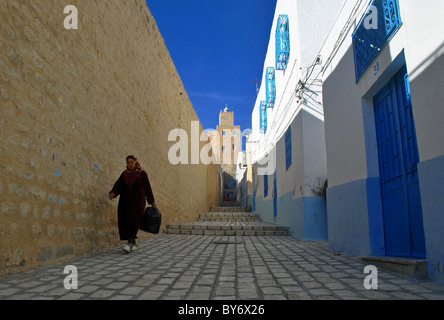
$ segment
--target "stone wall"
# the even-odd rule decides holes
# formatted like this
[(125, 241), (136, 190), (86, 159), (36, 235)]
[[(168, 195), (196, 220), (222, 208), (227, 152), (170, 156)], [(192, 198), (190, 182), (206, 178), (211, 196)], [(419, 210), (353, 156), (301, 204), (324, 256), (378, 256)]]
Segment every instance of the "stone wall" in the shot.
[[(217, 167), (201, 165), (171, 165), (168, 160), (168, 150), (174, 142), (168, 142), (168, 133), (175, 128), (184, 128), (190, 135), (191, 121), (198, 119), (156, 24), (144, 0), (44, 0), (0, 0), (0, 274), (17, 272), (111, 247), (119, 244), (117, 225), (117, 200), (108, 200), (108, 192), (125, 167), (125, 157), (129, 154), (136, 155), (149, 176), (157, 204), (163, 215), (163, 224), (196, 220), (199, 214), (206, 211), (217, 202)], [(79, 25), (77, 30), (64, 28), (64, 7), (72, 4), (78, 8)]]

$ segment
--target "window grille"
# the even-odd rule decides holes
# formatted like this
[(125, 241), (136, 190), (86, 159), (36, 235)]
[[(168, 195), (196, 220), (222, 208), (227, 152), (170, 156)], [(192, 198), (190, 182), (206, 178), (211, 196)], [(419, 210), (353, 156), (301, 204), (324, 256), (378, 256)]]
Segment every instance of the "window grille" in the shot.
[(260, 132), (263, 134), (265, 134), (267, 130), (267, 102), (265, 101), (261, 101), (260, 106)]
[(272, 66), (267, 68), (266, 77), (266, 97), (267, 107), (269, 108), (273, 108), (275, 103), (276, 95), (275, 73), (275, 70)]
[[(399, 7), (398, 0), (373, 0), (364, 14), (353, 33), (353, 45), (355, 65), (356, 81), (357, 83), (363, 75), (402, 24)], [(377, 22), (373, 20), (377, 17)]]
[(277, 23), (276, 34), (276, 70), (285, 70), (287, 66), (289, 58), (290, 52), (289, 26), (288, 15), (279, 15)]

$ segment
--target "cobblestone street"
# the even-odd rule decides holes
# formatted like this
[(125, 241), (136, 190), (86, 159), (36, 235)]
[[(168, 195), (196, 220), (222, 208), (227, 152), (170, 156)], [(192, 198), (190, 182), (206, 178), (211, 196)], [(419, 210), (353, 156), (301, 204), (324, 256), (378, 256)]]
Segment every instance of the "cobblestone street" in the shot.
[[(126, 254), (120, 248), (116, 248), (18, 274), (0, 277), (0, 299), (30, 299), (43, 300), (50, 299), (89, 300), (102, 299), (125, 300), (133, 299), (150, 300), (239, 300), (301, 300), (337, 300), (386, 299), (392, 300), (427, 299), (444, 299), (444, 286), (430, 280), (419, 280), (378, 268), (378, 288), (374, 290), (364, 289), (365, 265), (359, 258), (339, 253), (329, 248), (325, 242), (302, 241), (288, 236), (216, 236), (164, 234), (154, 238), (140, 241), (138, 251)], [(67, 290), (64, 286), (64, 268), (68, 265), (74, 265), (78, 271), (78, 289)]]

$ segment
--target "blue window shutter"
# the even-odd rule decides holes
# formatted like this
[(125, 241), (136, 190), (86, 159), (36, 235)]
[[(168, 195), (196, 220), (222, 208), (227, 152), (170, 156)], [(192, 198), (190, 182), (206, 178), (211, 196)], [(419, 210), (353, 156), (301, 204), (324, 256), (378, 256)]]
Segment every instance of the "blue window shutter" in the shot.
[(279, 15), (277, 23), (276, 32), (276, 70), (285, 70), (287, 66), (289, 58), (290, 52), (289, 24), (288, 15)]
[(268, 176), (266, 173), (264, 176), (264, 198), (268, 196)]
[(263, 134), (265, 134), (267, 130), (267, 102), (265, 101), (261, 101), (260, 106), (260, 132)]
[(267, 68), (266, 77), (266, 96), (267, 108), (273, 108), (275, 104), (276, 94), (275, 74), (275, 70), (272, 66)]
[(292, 152), (291, 133), (291, 127), (289, 127), (285, 135), (285, 144), (286, 162), (286, 168), (288, 171), (288, 169), (292, 163)]

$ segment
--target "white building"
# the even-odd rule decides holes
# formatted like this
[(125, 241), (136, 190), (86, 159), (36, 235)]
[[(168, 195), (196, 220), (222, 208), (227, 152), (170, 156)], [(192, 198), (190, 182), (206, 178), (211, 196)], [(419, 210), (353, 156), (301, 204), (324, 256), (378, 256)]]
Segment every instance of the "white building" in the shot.
[(376, 0), (371, 2), (360, 0), (354, 1), (333, 1), (341, 10), (334, 26), (321, 51), (323, 59), (322, 72), (328, 181), (327, 198), (328, 226), (328, 242), (335, 249), (362, 256), (398, 256), (425, 259), (429, 262), (429, 272), (433, 278), (444, 281), (444, 125), (444, 92), (442, 83), (444, 68), (444, 27), (442, 20), (444, 9), (444, 1), (388, 0)]
[(236, 168), (236, 178), (237, 184), (236, 189), (237, 187), (236, 194), (236, 202), (243, 206), (251, 206), (251, 204), (248, 204), (248, 178), (247, 174), (248, 174), (247, 151), (241, 151), (238, 156)]
[(252, 115), (252, 134), (249, 141), (252, 151), (253, 175), (253, 210), (261, 215), (262, 220), (288, 225), (293, 236), (304, 239), (327, 240), (327, 219), (326, 206), (323, 194), (323, 188), (327, 177), (324, 132), (324, 118), (322, 106), (321, 83), (315, 76), (319, 73), (323, 57), (319, 57), (320, 50), (340, 10), (337, 1), (325, 0), (314, 1), (298, 0), (278, 0), (267, 53), (265, 58), (262, 82)]

